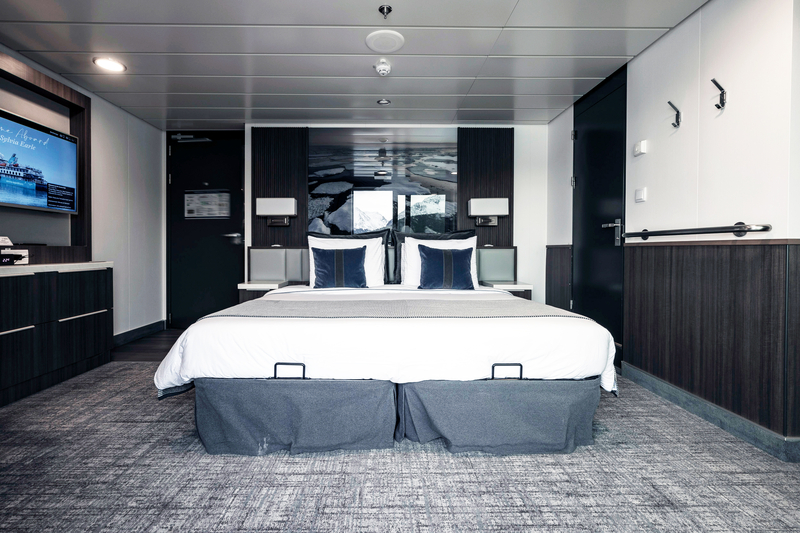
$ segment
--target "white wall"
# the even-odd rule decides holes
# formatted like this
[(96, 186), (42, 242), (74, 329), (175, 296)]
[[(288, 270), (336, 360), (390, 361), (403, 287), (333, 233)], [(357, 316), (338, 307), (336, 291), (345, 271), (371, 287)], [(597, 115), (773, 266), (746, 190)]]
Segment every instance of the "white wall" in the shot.
[(513, 242), (517, 249), (517, 281), (533, 284), (532, 297), (534, 301), (545, 302), (545, 268), (548, 216), (548, 126), (516, 126), (514, 134), (515, 145), (514, 180), (514, 229)]
[[(789, 229), (790, 199), (789, 176), (791, 124), (792, 65), (793, 0), (754, 1), (750, 0), (712, 0), (628, 64), (626, 231), (729, 225), (739, 221), (772, 224), (774, 229), (769, 234), (748, 234), (749, 239), (799, 237), (800, 228)], [(724, 110), (715, 109), (719, 94), (710, 80), (714, 77), (727, 90), (728, 104)], [(680, 108), (683, 120), (679, 129), (671, 127), (675, 114), (666, 103), (669, 99)], [(633, 158), (633, 143), (647, 139), (649, 153)], [(730, 234), (683, 237), (690, 240), (737, 239)], [(634, 203), (634, 190), (647, 187), (647, 202)], [(678, 237), (661, 237), (656, 240), (682, 240)]]
[(165, 209), (165, 184), (164, 133), (95, 95), (9, 49), (0, 45), (0, 51), (89, 96), (92, 100), (92, 237), (93, 261), (114, 261), (114, 335), (165, 319), (165, 254), (164, 243)]
[(570, 135), (574, 125), (574, 107), (572, 105), (547, 125), (547, 245), (567, 245), (572, 244), (572, 224), (573, 190), (571, 184), (571, 178), (573, 174), (573, 142)]

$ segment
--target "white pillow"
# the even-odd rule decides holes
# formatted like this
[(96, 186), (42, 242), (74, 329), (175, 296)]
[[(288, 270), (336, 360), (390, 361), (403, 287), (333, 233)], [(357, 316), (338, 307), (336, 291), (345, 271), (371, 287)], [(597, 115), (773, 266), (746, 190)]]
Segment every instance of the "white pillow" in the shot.
[(401, 249), (401, 284), (405, 286), (412, 286), (417, 289), (420, 285), (421, 271), (421, 259), (418, 246), (422, 244), (431, 248), (440, 249), (463, 249), (472, 248), (472, 253), (470, 269), (474, 288), (479, 288), (477, 273), (477, 256), (476, 247), (478, 237), (474, 236), (466, 239), (428, 240), (421, 240), (410, 237), (406, 237)]
[(320, 238), (308, 236), (310, 265), (309, 276), (309, 283), (312, 288), (316, 283), (314, 255), (310, 248), (330, 250), (334, 249), (351, 249), (366, 246), (365, 254), (364, 267), (367, 287), (384, 286), (385, 250), (382, 238), (366, 239), (352, 239)]

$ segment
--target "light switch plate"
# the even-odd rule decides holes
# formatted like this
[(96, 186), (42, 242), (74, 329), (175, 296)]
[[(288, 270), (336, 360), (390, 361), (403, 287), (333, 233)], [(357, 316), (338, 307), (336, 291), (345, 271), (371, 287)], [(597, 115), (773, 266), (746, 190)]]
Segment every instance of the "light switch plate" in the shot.
[(638, 203), (646, 202), (647, 200), (647, 188), (645, 187), (646, 188), (636, 189), (635, 192), (635, 202)]
[(635, 143), (634, 150), (634, 157), (636, 157), (647, 153), (648, 147), (648, 140), (643, 140)]

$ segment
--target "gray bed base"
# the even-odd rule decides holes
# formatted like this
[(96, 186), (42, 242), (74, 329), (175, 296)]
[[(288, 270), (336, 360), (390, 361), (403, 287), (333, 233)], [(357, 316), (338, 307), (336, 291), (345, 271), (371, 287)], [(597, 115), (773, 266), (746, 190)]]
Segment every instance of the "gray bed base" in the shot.
[(497, 454), (540, 453), (571, 453), (577, 446), (593, 444), (592, 421), (600, 399), (599, 377), (582, 380), (527, 380), (429, 381), (396, 385), (389, 381), (366, 380), (221, 379), (203, 378), (195, 380), (196, 422), (199, 436), (209, 454), (263, 455), (279, 450), (287, 450), (292, 454), (323, 451), (392, 448), (394, 440), (400, 441), (404, 438), (424, 443), (440, 437), (451, 452), (480, 451)]

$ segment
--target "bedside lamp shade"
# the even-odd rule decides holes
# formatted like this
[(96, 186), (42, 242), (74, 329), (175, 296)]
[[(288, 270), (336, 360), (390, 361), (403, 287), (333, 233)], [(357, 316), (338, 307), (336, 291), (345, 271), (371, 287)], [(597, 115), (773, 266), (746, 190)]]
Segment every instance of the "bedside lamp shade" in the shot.
[(498, 216), (507, 216), (509, 212), (508, 198), (473, 198), (468, 201), (468, 217), (476, 217), (475, 226), (497, 226), (497, 222)]
[(289, 216), (297, 216), (297, 200), (294, 198), (256, 198), (256, 216), (268, 216), (267, 226), (289, 226)]

